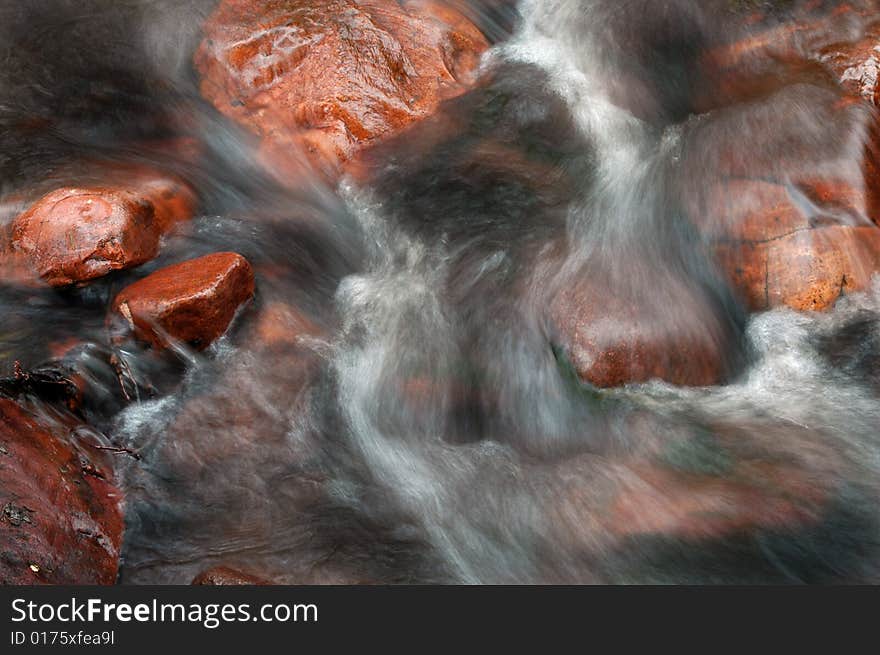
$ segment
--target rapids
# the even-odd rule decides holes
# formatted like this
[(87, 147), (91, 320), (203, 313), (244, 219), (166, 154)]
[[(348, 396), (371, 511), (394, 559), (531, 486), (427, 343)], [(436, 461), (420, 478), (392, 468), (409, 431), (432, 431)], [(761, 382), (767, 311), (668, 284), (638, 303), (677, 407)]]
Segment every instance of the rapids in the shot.
[[(185, 583), (210, 565), (231, 564), (281, 583), (784, 583), (880, 581), (880, 276), (821, 313), (782, 306), (754, 312), (728, 282), (705, 238), (705, 228), (725, 228), (724, 213), (695, 218), (717, 180), (730, 176), (783, 179), (793, 188), (818, 170), (861, 179), (867, 109), (836, 110), (844, 91), (778, 57), (751, 61), (765, 86), (730, 99), (722, 68), (699, 68), (700, 55), (748, 39), (756, 28), (742, 16), (764, 10), (771, 24), (785, 26), (807, 3), (674, 0), (524, 0), (516, 4), (471, 0), (465, 8), (491, 40), (473, 90), (443, 103), (436, 114), (368, 152), (358, 169), (333, 182), (304, 163), (295, 186), (285, 186), (262, 168), (251, 138), (200, 98), (191, 60), (212, 2), (3, 2), (4, 71), (0, 75), (0, 225), (13, 220), (33, 186), (50, 188), (55, 172), (82, 155), (161, 164), (190, 180), (202, 199), (192, 224), (170, 233), (157, 260), (78, 289), (38, 291), (0, 284), (0, 367), (37, 370), (65, 339), (88, 345), (77, 356), (97, 390), (84, 415), (113, 445), (127, 508), (121, 583)], [(257, 296), (237, 317), (232, 331), (202, 353), (179, 344), (165, 359), (127, 343), (116, 351), (126, 373), (118, 378), (100, 363), (108, 342), (104, 307), (122, 286), (161, 266), (217, 250), (235, 250), (257, 271)], [(653, 363), (631, 384), (591, 384), (596, 354), (571, 342), (571, 330), (580, 330), (589, 312), (591, 345), (638, 327)], [(858, 40), (880, 9), (868, 1), (864, 13), (829, 23), (838, 40)], [(197, 137), (206, 152), (198, 161), (131, 143)], [(870, 207), (856, 204), (834, 216), (844, 226), (870, 225)], [(794, 191), (807, 215), (825, 217), (826, 209)]]

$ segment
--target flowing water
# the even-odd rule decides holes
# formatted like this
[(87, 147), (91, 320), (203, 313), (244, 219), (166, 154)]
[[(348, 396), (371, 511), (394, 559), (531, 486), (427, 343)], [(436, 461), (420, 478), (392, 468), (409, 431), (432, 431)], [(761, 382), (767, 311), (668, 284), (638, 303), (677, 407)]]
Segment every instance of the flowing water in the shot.
[[(745, 168), (767, 166), (793, 176), (812, 165), (790, 151), (792, 133), (809, 142), (835, 170), (860, 169), (865, 136), (856, 114), (828, 116), (841, 92), (801, 75), (750, 101), (697, 110), (692, 99), (711, 95), (718, 79), (698, 74), (697, 54), (747, 34), (741, 15), (760, 3), (624, 0), (525, 0), (513, 16), (474, 1), (469, 8), (498, 41), (484, 57), (480, 84), (411, 134), (371, 154), (369, 182), (347, 178), (334, 187), (317, 176), (286, 192), (260, 170), (247, 138), (199, 101), (189, 59), (210, 3), (42, 3), (4, 10), (7, 69), (0, 78), (3, 189), (8, 195), (48, 178), (73, 154), (157, 160), (194, 181), (202, 196), (201, 215), (169, 238), (158, 261), (77, 291), (43, 293), (3, 287), (0, 363), (37, 366), (60, 339), (106, 344), (103, 307), (121, 285), (169, 262), (220, 249), (242, 252), (258, 271), (258, 294), (229, 335), (200, 355), (180, 348), (173, 364), (134, 350), (123, 350), (133, 403), (118, 400), (118, 380), (100, 369), (96, 345), (81, 350), (104, 394), (88, 416), (116, 444), (138, 455), (117, 457), (127, 497), (127, 531), (121, 578), (124, 583), (182, 583), (213, 563), (230, 563), (282, 582), (464, 582), (468, 583), (775, 582), (878, 581), (880, 565), (880, 279), (868, 292), (845, 296), (831, 312), (808, 314), (782, 309), (748, 315), (719, 274), (684, 205), (727, 173), (726, 144), (747, 143)], [(600, 307), (625, 301), (645, 309), (649, 329), (710, 346), (725, 374), (724, 385), (686, 389), (657, 381), (598, 391), (574, 376), (552, 316), (567, 292), (587, 279), (602, 321), (620, 320)], [(308, 336), (271, 346), (254, 334), (259, 312), (280, 302), (303, 309), (315, 327)], [(130, 147), (134, 139), (172, 137), (187, 130), (206, 142), (207, 156), (197, 165)], [(799, 2), (774, 2), (769, 15), (782, 24)], [(866, 25), (856, 19), (834, 25), (847, 38), (857, 39)], [(858, 207), (844, 220), (859, 225), (866, 210)], [(9, 200), (0, 219), (7, 222), (18, 206)], [(282, 312), (275, 327), (299, 325)]]

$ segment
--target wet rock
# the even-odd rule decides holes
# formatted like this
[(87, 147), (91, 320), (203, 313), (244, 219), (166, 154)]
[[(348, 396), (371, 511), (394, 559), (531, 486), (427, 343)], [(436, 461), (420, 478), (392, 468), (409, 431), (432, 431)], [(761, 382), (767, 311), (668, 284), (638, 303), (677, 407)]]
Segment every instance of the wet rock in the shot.
[[(610, 551), (627, 554), (619, 569), (605, 568), (615, 583), (633, 579), (659, 581), (703, 580), (726, 581), (771, 579), (791, 582), (822, 579), (841, 580), (848, 575), (838, 563), (863, 554), (861, 543), (851, 549), (833, 538), (826, 542), (824, 534), (839, 534), (837, 507), (853, 473), (845, 457), (821, 432), (787, 422), (738, 417), (735, 422), (708, 420), (702, 423), (658, 425), (656, 418), (644, 423), (644, 437), (624, 452), (601, 459), (591, 455), (573, 458), (559, 465), (565, 481), (550, 506), (553, 543), (575, 542), (581, 550), (598, 549), (604, 559)], [(818, 531), (824, 532), (822, 539), (810, 538)], [(723, 554), (730, 547), (737, 555)], [(655, 559), (658, 547), (664, 555)]]
[(223, 586), (234, 586), (239, 585), (244, 586), (267, 585), (271, 584), (268, 580), (225, 566), (217, 566), (206, 570), (197, 575), (192, 581), (192, 585)]
[(407, 126), (431, 114), (443, 99), (460, 94), (471, 84), (480, 54), (489, 46), (485, 38), (467, 18), (446, 3), (431, 1), (414, 2), (330, 0), (256, 3), (251, 0), (224, 0), (205, 25), (205, 38), (194, 60), (202, 78), (201, 93), (221, 111), (261, 137), (263, 157), (272, 165), (294, 169), (306, 161), (329, 173), (362, 149), (400, 131)]
[(824, 310), (830, 307), (842, 293), (862, 291), (869, 287), (872, 275), (880, 269), (880, 231), (864, 218), (859, 201), (862, 196), (830, 181), (811, 181), (798, 185), (782, 185), (760, 180), (730, 179), (718, 184), (706, 195), (707, 205), (691, 209), (691, 214), (716, 256), (721, 268), (747, 306), (754, 311), (786, 306), (799, 310)]
[(197, 202), (196, 194), (190, 185), (176, 175), (145, 166), (117, 166), (113, 176), (153, 205), (156, 223), (163, 234), (179, 223), (192, 219)]
[(563, 291), (552, 303), (551, 317), (556, 333), (555, 338), (581, 379), (601, 388), (614, 387), (657, 379), (684, 386), (702, 386), (718, 384), (731, 370), (730, 354), (734, 352), (733, 331), (726, 318), (700, 290), (678, 280), (658, 281), (649, 294), (623, 289), (589, 280)]
[(154, 395), (156, 391), (151, 382), (151, 374), (162, 372), (162, 360), (155, 358), (139, 360), (135, 369), (122, 356), (105, 345), (71, 340), (57, 345), (52, 358), (24, 372), (19, 387), (21, 391), (49, 402), (62, 403), (69, 409), (84, 417), (90, 425), (102, 427), (126, 405), (136, 399), (144, 399)]
[[(49, 178), (36, 181), (26, 189), (4, 199), (0, 213), (0, 228), (4, 228), (3, 214), (11, 208), (19, 208), (9, 220), (9, 247), (3, 247), (4, 240), (0, 234), (0, 265), (7, 265), (17, 273), (11, 278), (29, 286), (28, 276), (42, 277), (54, 286), (85, 282), (115, 270), (137, 266), (155, 256), (161, 235), (193, 216), (198, 200), (194, 188), (181, 177), (161, 167), (128, 161), (78, 160), (60, 166)], [(137, 144), (132, 147), (164, 160), (195, 158), (187, 152), (197, 147), (176, 142), (172, 144)]]
[(24, 254), (13, 250), (9, 247), (0, 247), (0, 285), (31, 289), (37, 289), (45, 286), (38, 274), (34, 271), (30, 263), (30, 259)]
[(226, 331), (236, 312), (254, 293), (254, 275), (250, 265), (241, 255), (229, 252), (212, 254), (166, 267), (127, 287), (115, 298), (113, 306), (118, 335), (131, 331), (157, 348), (163, 348), (172, 340), (184, 342), (198, 349), (204, 349)]
[(60, 188), (44, 196), (15, 220), (12, 229), (12, 245), (15, 250), (26, 255), (32, 268), (51, 286), (63, 286), (88, 281), (105, 275), (114, 270), (133, 267), (152, 259), (158, 251), (160, 229), (152, 203), (125, 189), (96, 187), (92, 188)]
[[(717, 538), (734, 533), (764, 529), (783, 529), (809, 523), (816, 520), (816, 512), (801, 506), (809, 504), (801, 500), (805, 496), (771, 495), (758, 485), (701, 476), (689, 476), (662, 471), (646, 470), (638, 472), (638, 480), (641, 484), (621, 493), (617, 499), (609, 525), (612, 534), (619, 537), (641, 534), (660, 534), (694, 540)], [(797, 471), (787, 471), (783, 469), (775, 473), (780, 476), (787, 473), (792, 478), (791, 489), (803, 493), (811, 491), (808, 481), (800, 473), (800, 479), (796, 478)], [(663, 489), (663, 495), (656, 493), (657, 489)]]
[(874, 389), (876, 393), (880, 393), (880, 315), (873, 312), (863, 310), (852, 317), (844, 324), (830, 334), (821, 336), (818, 341), (820, 351), (836, 372), (841, 372), (869, 385)]
[(706, 201), (703, 206), (691, 208), (690, 215), (704, 237), (711, 240), (730, 241), (767, 241), (781, 237), (798, 230), (808, 229), (812, 226), (810, 219), (795, 202), (792, 192), (785, 186), (760, 180), (738, 179), (729, 179), (714, 186), (706, 196)]
[(261, 308), (254, 330), (254, 336), (258, 344), (269, 347), (282, 345), (296, 345), (301, 338), (308, 337), (319, 337), (324, 334), (324, 330), (305, 312), (290, 304), (279, 301), (271, 301)]
[(698, 112), (714, 111), (690, 124), (684, 152), (685, 179), (698, 172), (715, 171), (719, 177), (757, 178), (780, 185), (794, 185), (806, 195), (803, 200), (839, 210), (856, 218), (880, 222), (880, 128), (873, 100), (877, 78), (869, 71), (880, 33), (880, 25), (864, 6), (834, 2), (798, 20), (793, 19), (707, 53), (704, 60), (703, 82), (693, 107)]
[(750, 309), (755, 311), (785, 306), (798, 310), (819, 311), (829, 309), (842, 294), (869, 289), (873, 273), (880, 272), (880, 229), (873, 227), (852, 227), (836, 225), (795, 231), (787, 235), (765, 241), (747, 241), (717, 244), (716, 250), (720, 264)]
[[(789, 61), (806, 56), (817, 60), (822, 55), (828, 56), (850, 44), (853, 48), (854, 34), (856, 40), (867, 36), (863, 26), (870, 25), (876, 11), (871, 2), (831, 2), (812, 4), (812, 11), (809, 5), (797, 9), (796, 13), (781, 21), (750, 18), (740, 24), (741, 35), (707, 52), (704, 59), (717, 70), (740, 70), (760, 68), (761, 64), (772, 60)], [(736, 35), (736, 25), (730, 25), (730, 32)]]
[[(842, 465), (839, 457), (826, 446), (819, 444), (809, 432), (770, 424), (745, 428), (718, 426), (686, 440), (673, 440), (653, 461), (636, 463), (618, 479), (621, 483), (610, 506), (606, 524), (610, 534), (620, 537), (656, 534), (690, 541), (718, 539), (738, 534), (793, 530), (811, 526), (821, 520)], [(789, 452), (795, 444), (814, 447), (814, 452), (799, 457)], [(776, 459), (757, 459), (753, 452), (769, 452), (781, 455)], [(789, 444), (773, 445), (771, 437), (790, 440)]]
[(71, 417), (42, 415), (39, 419), (19, 404), (7, 398), (0, 398), (0, 540), (0, 584), (112, 584), (116, 579), (123, 531), (122, 494), (116, 486), (107, 453), (98, 449), (93, 440), (79, 437), (80, 426)]
[(692, 100), (694, 111), (703, 112), (764, 96), (787, 83), (815, 81), (817, 75), (829, 77), (826, 67), (810, 55), (846, 37), (850, 21), (862, 21), (860, 12), (849, 9), (843, 12), (825, 11), (814, 13), (799, 10), (782, 21), (768, 20), (768, 16), (755, 15), (739, 17), (726, 25), (725, 41), (705, 51), (700, 57), (699, 66), (701, 84)]
[(846, 90), (854, 96), (860, 97), (880, 107), (880, 23), (876, 23), (867, 29), (860, 39), (845, 41), (826, 46), (819, 51), (818, 58), (835, 76)]

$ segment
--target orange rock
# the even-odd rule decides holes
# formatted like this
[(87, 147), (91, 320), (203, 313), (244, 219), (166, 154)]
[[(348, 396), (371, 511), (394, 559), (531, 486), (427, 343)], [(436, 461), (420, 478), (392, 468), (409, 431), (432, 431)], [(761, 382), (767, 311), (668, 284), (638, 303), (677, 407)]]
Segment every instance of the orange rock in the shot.
[(413, 1), (369, 0), (275, 0), (259, 3), (249, 0), (224, 0), (205, 25), (205, 38), (194, 59), (202, 78), (201, 93), (221, 111), (254, 132), (262, 139), (262, 152), (271, 164), (294, 170), (307, 161), (329, 174), (362, 149), (400, 131), (408, 125), (432, 113), (442, 99), (461, 94), (472, 81), (480, 54), (489, 46), (485, 38), (473, 24), (451, 6), (432, 0)]
[(720, 265), (750, 308), (757, 311), (787, 305), (796, 310), (826, 310), (844, 293), (862, 291), (869, 287), (872, 275), (880, 270), (880, 229), (873, 227), (852, 227), (836, 225), (796, 231), (788, 235), (762, 242), (732, 242), (717, 244), (716, 249)]
[(221, 252), (176, 264), (159, 270), (122, 290), (114, 301), (115, 322), (159, 348), (168, 345), (169, 339), (181, 341), (203, 350), (225, 332), (239, 307), (254, 294), (254, 276), (250, 264), (237, 253)]
[(152, 204), (157, 224), (162, 233), (167, 232), (176, 224), (192, 218), (197, 203), (195, 192), (187, 183), (175, 175), (146, 166), (123, 166), (116, 169), (114, 177), (118, 179), (120, 186), (126, 186)]
[(0, 398), (0, 544), (0, 584), (112, 584), (116, 581), (123, 531), (122, 494), (115, 485), (107, 454), (86, 444), (75, 436), (77, 424), (71, 417), (37, 418), (11, 399)]
[(703, 80), (693, 104), (696, 111), (717, 110), (698, 124), (688, 139), (685, 168), (698, 171), (713, 170), (720, 176), (756, 178), (801, 187), (809, 199), (819, 198), (821, 203), (880, 223), (880, 131), (877, 113), (873, 106), (880, 55), (880, 25), (872, 3), (835, 3), (803, 8), (790, 20), (708, 52), (702, 59)]
[(262, 578), (242, 572), (232, 568), (224, 566), (217, 566), (206, 570), (197, 575), (192, 581), (192, 585), (221, 586), (234, 586), (239, 585), (243, 586), (268, 585), (272, 583)]
[(33, 289), (45, 287), (40, 277), (34, 271), (30, 263), (30, 259), (22, 253), (6, 249), (0, 248), (0, 284)]
[(272, 301), (261, 309), (255, 331), (255, 336), (260, 344), (270, 346), (283, 344), (292, 345), (297, 343), (301, 336), (319, 336), (322, 332), (321, 328), (304, 313), (295, 307), (281, 301)]
[(848, 92), (855, 96), (860, 97), (876, 105), (880, 105), (880, 22), (869, 27), (861, 38), (855, 41), (846, 41), (826, 46), (820, 50), (818, 59), (827, 66)]
[(810, 228), (810, 220), (794, 203), (789, 190), (784, 186), (759, 180), (739, 179), (729, 179), (712, 187), (707, 194), (703, 206), (691, 207), (690, 214), (703, 236), (711, 240), (763, 241), (778, 238), (794, 231)]
[(862, 217), (871, 218), (875, 223), (880, 219), (880, 215), (876, 212), (874, 199), (872, 198), (873, 192), (869, 189), (854, 186), (849, 180), (828, 178), (822, 179), (807, 179), (798, 180), (797, 188), (814, 205), (827, 213), (852, 217), (857, 220)]
[(90, 188), (62, 188), (45, 195), (30, 208), (16, 219), (12, 227), (12, 246), (27, 256), (33, 269), (52, 286), (63, 286), (99, 278), (114, 270), (132, 267), (144, 263), (156, 255), (159, 243), (160, 227), (155, 218), (153, 205), (142, 197), (123, 189), (94, 187)]
[(841, 36), (851, 32), (853, 24), (863, 24), (871, 20), (873, 9), (869, 3), (855, 3), (841, 2), (829, 10), (822, 8), (812, 13), (807, 6), (807, 12), (780, 23), (767, 23), (767, 27), (760, 27), (761, 20), (752, 22), (759, 27), (750, 31), (742, 38), (714, 49), (705, 56), (719, 70), (751, 67), (756, 61), (772, 59), (782, 60), (800, 57), (804, 53), (817, 53), (841, 41)]
[(732, 352), (730, 331), (699, 291), (680, 281), (675, 280), (658, 283), (649, 294), (632, 293), (590, 280), (562, 292), (552, 303), (551, 316), (560, 344), (565, 350), (579, 376), (597, 387), (613, 387), (659, 379), (678, 385), (701, 386), (716, 384), (728, 373), (728, 353)]

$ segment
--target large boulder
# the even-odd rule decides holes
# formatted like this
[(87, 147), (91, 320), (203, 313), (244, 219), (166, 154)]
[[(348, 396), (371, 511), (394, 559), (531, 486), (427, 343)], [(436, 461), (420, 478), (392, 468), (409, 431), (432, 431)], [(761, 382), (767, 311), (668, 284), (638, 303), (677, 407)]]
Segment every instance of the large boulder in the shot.
[(114, 319), (117, 336), (131, 332), (158, 348), (166, 347), (170, 341), (182, 342), (201, 350), (207, 347), (225, 332), (240, 307), (253, 296), (255, 284), (253, 271), (246, 259), (236, 253), (221, 252), (178, 263), (159, 270), (123, 289), (113, 302)]
[(880, 271), (880, 230), (864, 217), (861, 195), (847, 196), (838, 185), (819, 182), (784, 185), (763, 180), (734, 178), (720, 181), (705, 194), (706, 206), (691, 208), (691, 216), (710, 246), (722, 271), (750, 310), (757, 311), (786, 306), (799, 310), (827, 310), (842, 294), (868, 290), (873, 274)]
[(11, 399), (0, 397), (0, 550), (0, 584), (111, 584), (116, 580), (123, 532), (122, 494), (115, 484), (108, 454), (90, 430), (84, 430), (71, 416), (43, 414), (39, 417)]
[(880, 229), (873, 227), (854, 227), (833, 225), (811, 229), (797, 230), (777, 238), (763, 241), (746, 241), (719, 243), (715, 246), (719, 263), (750, 309), (757, 311), (783, 306), (804, 311), (821, 311), (831, 308), (840, 295), (870, 289), (873, 274), (880, 272)]
[(465, 16), (446, 3), (430, 0), (273, 0), (265, 3), (252, 0), (223, 0), (204, 26), (205, 37), (195, 57), (203, 95), (222, 112), (261, 137), (262, 155), (280, 178), (306, 161), (326, 172), (335, 172), (338, 166), (364, 148), (401, 131), (405, 127), (433, 113), (442, 100), (462, 93), (472, 82), (480, 55), (489, 45), (484, 36)]
[[(744, 47), (746, 62), (739, 70), (741, 87), (725, 105), (687, 126), (684, 133), (681, 184), (683, 205), (733, 286), (750, 310), (763, 310), (786, 305), (798, 310), (824, 310), (830, 308), (842, 293), (867, 290), (873, 274), (880, 271), (880, 232), (876, 225), (880, 219), (880, 127), (877, 110), (863, 97), (852, 95), (819, 64), (807, 60), (811, 40), (797, 41), (805, 50), (796, 61), (774, 68), (776, 74), (767, 85), (754, 70), (760, 70), (758, 53), (773, 61), (764, 50), (784, 47), (769, 40), (754, 51)], [(752, 84), (752, 92), (743, 93)]]

